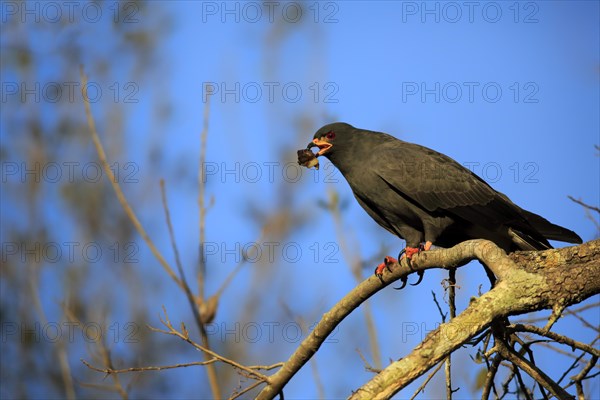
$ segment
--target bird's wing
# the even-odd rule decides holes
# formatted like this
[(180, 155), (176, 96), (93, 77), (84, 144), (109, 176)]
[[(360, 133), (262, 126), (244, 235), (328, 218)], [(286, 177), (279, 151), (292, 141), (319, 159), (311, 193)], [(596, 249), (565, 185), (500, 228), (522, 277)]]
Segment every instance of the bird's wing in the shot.
[(439, 211), (478, 205), (483, 206), (488, 204), (495, 200), (499, 200), (498, 193), (479, 177), (449, 157), (430, 149), (414, 144), (395, 140), (378, 147), (376, 156), (372, 158), (371, 162), (376, 164), (369, 167), (375, 169), (382, 180), (394, 190), (429, 212), (434, 213)]

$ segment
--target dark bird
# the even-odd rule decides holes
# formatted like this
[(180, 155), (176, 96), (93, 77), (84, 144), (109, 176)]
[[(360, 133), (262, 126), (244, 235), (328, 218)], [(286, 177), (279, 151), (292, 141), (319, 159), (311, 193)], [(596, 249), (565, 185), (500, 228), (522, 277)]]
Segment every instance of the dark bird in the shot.
[[(554, 224), (542, 217), (519, 207), (505, 195), (495, 190), (481, 178), (451, 158), (426, 147), (403, 141), (384, 133), (358, 129), (346, 123), (337, 122), (323, 126), (315, 133), (314, 138), (307, 148), (319, 147), (318, 156), (325, 156), (338, 168), (348, 182), (358, 203), (377, 223), (390, 232), (406, 241), (406, 247), (402, 253), (409, 259), (420, 250), (429, 250), (430, 246), (450, 247), (469, 239), (488, 239), (507, 252), (522, 250), (540, 250), (553, 248), (547, 240), (582, 243), (581, 239), (575, 232)], [(387, 256), (385, 261), (377, 267), (376, 273), (380, 278), (386, 265), (396, 260)]]

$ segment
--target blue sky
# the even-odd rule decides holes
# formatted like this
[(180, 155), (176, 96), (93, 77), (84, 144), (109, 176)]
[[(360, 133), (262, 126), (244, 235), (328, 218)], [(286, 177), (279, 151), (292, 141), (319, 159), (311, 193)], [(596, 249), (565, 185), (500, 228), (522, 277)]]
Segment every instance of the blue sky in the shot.
[[(261, 327), (262, 339), (243, 357), (252, 365), (286, 360), (297, 344), (283, 328), (299, 316), (310, 325), (356, 284), (341, 251), (332, 215), (319, 205), (335, 190), (344, 205), (342, 230), (351, 254), (367, 263), (362, 275), (368, 276), (385, 252), (395, 256), (405, 244), (372, 222), (354, 200), (346, 182), (326, 160), (318, 173), (297, 167), (295, 150), (305, 147), (320, 125), (341, 120), (362, 128), (380, 131), (441, 151), (469, 167), (520, 206), (577, 232), (586, 242), (599, 235), (581, 207), (567, 199), (569, 194), (595, 206), (600, 203), (600, 158), (594, 146), (600, 144), (600, 8), (598, 2), (469, 2), (426, 2), (360, 1), (303, 3), (301, 16), (298, 3), (156, 1), (147, 4), (172, 16), (171, 28), (158, 52), (163, 72), (139, 82), (138, 103), (125, 105), (130, 117), (124, 137), (128, 151), (113, 158), (122, 163), (133, 161), (141, 167), (141, 184), (124, 187), (127, 195), (144, 201), (134, 205), (161, 250), (172, 260), (168, 234), (163, 221), (157, 180), (167, 179), (173, 221), (184, 262), (193, 272), (198, 246), (196, 171), (205, 100), (211, 98), (206, 162), (207, 197), (215, 199), (207, 215), (207, 240), (217, 249), (209, 256), (207, 290), (213, 293), (235, 265), (235, 249), (254, 244), (263, 252), (274, 251), (275, 261), (247, 264), (225, 293), (213, 326), (215, 347), (224, 347), (220, 334), (239, 323), (248, 328), (250, 322)], [(443, 272), (431, 272), (420, 286), (397, 292), (388, 288), (371, 299), (383, 362), (406, 355), (440, 319), (430, 294), (433, 289), (441, 300)], [(355, 349), (370, 357), (362, 310), (356, 312), (341, 324), (332, 341), (323, 346), (316, 359), (327, 397), (344, 397), (369, 378)], [(142, 261), (136, 268), (149, 269), (147, 286), (160, 285), (161, 295), (148, 300), (150, 315), (156, 315), (164, 303), (174, 317), (192, 322), (184, 296), (165, 277), (139, 239)], [(285, 237), (269, 237), (278, 244), (270, 249), (260, 237), (261, 225), (249, 217), (253, 211), (265, 215), (276, 210), (290, 210), (305, 222)], [(188, 369), (164, 375), (174, 380), (173, 397), (190, 397), (207, 391), (203, 373)], [(459, 271), (458, 303), (463, 309), (485, 279), (480, 266), (473, 263)], [(291, 382), (285, 392), (287, 398), (310, 398), (319, 393), (308, 364)], [(457, 372), (458, 398), (470, 398), (475, 367), (469, 359), (472, 349), (457, 357), (469, 372)], [(160, 131), (152, 123), (152, 98), (163, 95), (172, 113)], [(592, 335), (572, 321), (557, 324), (566, 333), (590, 342)], [(100, 52), (107, 51), (101, 40), (84, 34), (77, 39)], [(125, 83), (128, 64), (115, 56), (116, 78)], [(161, 164), (153, 165), (149, 153), (157, 145), (166, 154)], [(56, 288), (47, 287), (44, 296), (51, 309), (55, 308)], [(264, 339), (268, 323), (276, 323), (274, 344)], [(445, 393), (438, 381), (426, 395), (434, 398)], [(40, 75), (56, 74), (51, 64), (40, 67)], [(209, 95), (204, 91), (206, 83), (218, 91)], [(599, 325), (594, 310), (586, 316)], [(539, 353), (542, 360), (552, 360), (552, 354)], [(99, 129), (107, 129), (108, 121), (99, 121)], [(67, 226), (62, 233), (66, 238), (73, 234)], [(49, 219), (57, 218), (52, 210), (45, 210)], [(74, 364), (82, 355), (73, 354)]]

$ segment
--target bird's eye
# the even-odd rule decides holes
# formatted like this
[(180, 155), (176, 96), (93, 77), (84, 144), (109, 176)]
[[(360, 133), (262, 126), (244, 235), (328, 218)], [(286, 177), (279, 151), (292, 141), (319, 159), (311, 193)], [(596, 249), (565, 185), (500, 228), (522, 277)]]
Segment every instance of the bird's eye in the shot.
[(327, 139), (331, 139), (330, 140), (335, 138), (335, 133), (332, 131), (328, 131), (330, 132), (327, 132), (325, 136), (326, 136)]

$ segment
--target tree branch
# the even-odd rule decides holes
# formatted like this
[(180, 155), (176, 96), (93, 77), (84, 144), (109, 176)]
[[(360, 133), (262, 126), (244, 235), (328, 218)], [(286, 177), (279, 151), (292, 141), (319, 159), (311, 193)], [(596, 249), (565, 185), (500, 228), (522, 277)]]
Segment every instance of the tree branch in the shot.
[[(278, 372), (269, 377), (269, 383), (258, 395), (257, 399), (272, 399), (316, 352), (327, 337), (342, 320), (368, 298), (394, 281), (405, 278), (411, 273), (433, 268), (452, 268), (461, 266), (472, 259), (480, 259), (500, 279), (495, 288), (472, 302), (467, 309), (453, 320), (430, 333), (424, 341), (407, 357), (389, 366), (354, 394), (352, 398), (388, 398), (438, 363), (445, 357), (487, 327), (496, 317), (518, 314), (541, 309), (552, 308), (561, 303), (565, 305), (574, 304), (600, 291), (600, 275), (600, 268), (590, 260), (600, 260), (600, 241), (593, 241), (581, 246), (543, 252), (519, 253), (508, 256), (493, 243), (485, 240), (470, 240), (449, 249), (439, 249), (414, 255), (411, 268), (404, 262), (391, 266), (392, 272), (384, 274), (383, 282), (373, 275), (351, 291), (329, 311), (323, 315), (321, 320)], [(562, 267), (570, 262), (581, 263), (581, 268), (568, 267), (567, 273), (549, 274), (549, 269)], [(524, 267), (537, 261), (542, 271), (526, 271)], [(534, 295), (536, 290), (540, 290), (540, 295)]]
[(328, 336), (345, 317), (371, 296), (395, 281), (406, 277), (411, 273), (433, 268), (456, 268), (475, 258), (481, 260), (499, 279), (494, 289), (471, 302), (470, 306), (453, 320), (432, 331), (412, 353), (389, 366), (358, 390), (351, 398), (358, 399), (388, 398), (426, 372), (452, 352), (489, 326), (495, 318), (574, 304), (600, 292), (600, 240), (592, 241), (580, 246), (536, 252), (518, 252), (508, 256), (493, 243), (485, 240), (470, 240), (448, 249), (440, 249), (420, 253), (414, 256), (411, 269), (405, 262), (391, 266), (392, 272), (385, 272), (382, 283), (375, 275), (362, 282), (327, 312), (309, 335), (300, 345), (279, 371), (268, 378), (268, 383), (258, 395), (258, 399), (273, 399), (300, 369), (316, 352)]
[[(487, 327), (496, 319), (543, 309), (553, 309), (577, 303), (600, 292), (600, 239), (579, 246), (538, 252), (519, 252), (490, 261), (497, 252), (474, 251), (480, 255), (488, 256), (488, 259), (481, 259), (500, 279), (496, 286), (487, 293), (472, 301), (468, 308), (454, 319), (431, 332), (420, 345), (415, 348), (411, 354), (392, 364), (357, 391), (350, 399), (387, 399), (428, 370), (438, 362)], [(479, 241), (473, 244), (475, 248), (496, 247), (489, 242)], [(418, 255), (434, 256), (435, 251)], [(418, 257), (419, 265), (424, 257)], [(505, 269), (512, 263), (511, 269)]]

